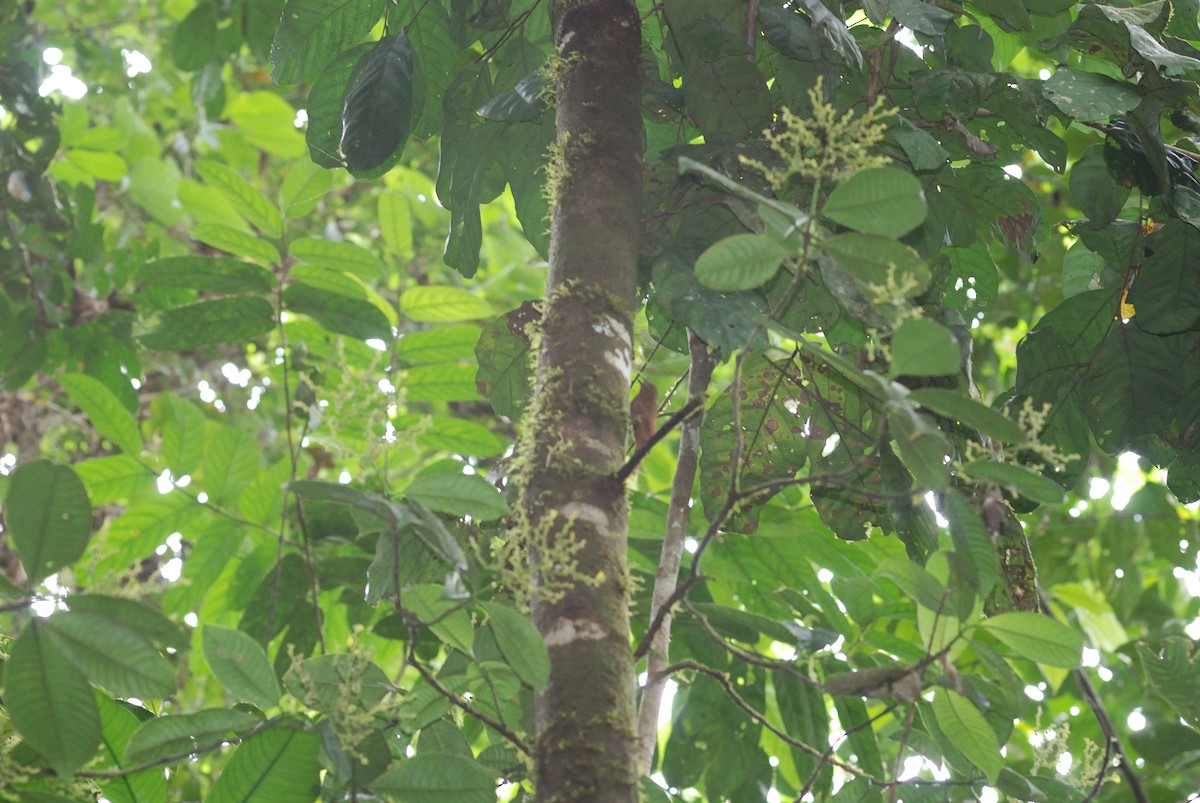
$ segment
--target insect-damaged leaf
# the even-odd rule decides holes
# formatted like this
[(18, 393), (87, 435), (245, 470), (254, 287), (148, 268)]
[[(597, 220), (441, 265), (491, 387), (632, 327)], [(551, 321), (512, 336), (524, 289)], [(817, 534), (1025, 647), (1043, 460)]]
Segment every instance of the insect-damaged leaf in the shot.
[(402, 32), (382, 38), (371, 51), (363, 56), (350, 79), (343, 103), (340, 151), (349, 171), (356, 176), (377, 175), (386, 170), (399, 155), (412, 129), (414, 59), (411, 45), (406, 35)]

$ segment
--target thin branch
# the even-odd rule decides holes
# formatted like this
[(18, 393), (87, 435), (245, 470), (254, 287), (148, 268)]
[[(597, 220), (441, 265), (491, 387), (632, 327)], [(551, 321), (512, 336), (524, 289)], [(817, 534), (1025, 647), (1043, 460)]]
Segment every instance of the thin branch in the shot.
[(632, 474), (651, 449), (676, 427), (691, 417), (703, 403), (703, 398), (691, 399), (678, 411), (671, 415), (665, 423), (661, 426), (638, 448), (634, 452), (624, 465), (616, 472), (615, 479), (619, 482), (625, 482)]
[[(658, 720), (666, 679), (658, 675), (667, 666), (669, 651), (671, 598), (677, 587), (684, 546), (690, 522), (690, 504), (698, 465), (700, 446), (700, 431), (703, 415), (682, 419), (679, 450), (668, 509), (660, 559), (652, 594), (650, 611), (652, 619), (657, 617), (659, 610), (665, 610), (660, 624), (649, 644), (647, 672), (649, 678), (644, 689), (638, 715), (638, 731), (639, 745), (638, 766), (640, 775), (650, 775), (657, 738)], [(695, 332), (688, 330), (690, 365), (685, 410), (699, 406), (707, 390), (716, 361), (715, 354)], [(660, 428), (643, 447), (647, 447), (659, 437)]]
[(474, 707), (445, 686), (433, 675), (431, 671), (417, 660), (414, 652), (415, 638), (409, 640), (406, 662), (418, 671), (424, 681), (447, 700), (470, 716), (478, 720), (494, 730), (510, 742), (517, 749), (526, 756), (533, 757), (532, 750), (523, 739), (502, 723)]

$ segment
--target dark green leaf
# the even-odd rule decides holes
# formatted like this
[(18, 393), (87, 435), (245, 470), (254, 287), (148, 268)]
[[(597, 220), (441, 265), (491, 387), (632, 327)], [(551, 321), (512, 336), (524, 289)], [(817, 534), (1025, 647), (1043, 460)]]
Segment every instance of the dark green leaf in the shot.
[(30, 582), (35, 583), (78, 560), (82, 555), (91, 533), (91, 507), (83, 483), (71, 469), (45, 460), (34, 460), (18, 467), (11, 475), (6, 493), (4, 510), (6, 527), (21, 557), (22, 564)]
[(140, 267), (135, 273), (138, 283), (149, 286), (192, 289), (204, 292), (231, 293), (249, 292), (266, 293), (273, 287), (275, 282), (273, 274), (261, 266), (229, 258), (190, 256), (182, 256), (155, 260)]
[(40, 753), (59, 776), (70, 775), (87, 763), (95, 753), (101, 742), (100, 718), (95, 698), (83, 675), (54, 647), (45, 631), (46, 623), (34, 618), (8, 648), (8, 658), (5, 665), (5, 703), (14, 726), (28, 744)]
[(944, 326), (932, 320), (922, 318), (905, 322), (894, 334), (892, 340), (892, 359), (890, 372), (892, 376), (939, 376), (959, 373), (962, 369), (962, 357), (959, 345), (953, 334)]
[(264, 299), (255, 297), (231, 297), (202, 302), (166, 311), (161, 315), (157, 329), (139, 338), (142, 344), (151, 349), (168, 350), (182, 350), (226, 342), (247, 340), (266, 333), (275, 327), (275, 313), (271, 304)]
[(388, 169), (398, 158), (412, 130), (414, 93), (413, 81), (414, 67), (412, 48), (404, 32), (400, 31), (383, 38), (357, 65), (347, 87), (342, 114), (342, 133), (339, 145), (339, 151), (349, 171), (357, 177), (373, 177)]
[(1034, 501), (1052, 504), (1057, 504), (1063, 501), (1063, 487), (1056, 482), (1021, 466), (1010, 463), (1001, 463), (983, 459), (970, 462), (963, 466), (964, 472), (977, 479), (993, 482), (1018, 493)]
[(128, 455), (138, 455), (142, 448), (141, 436), (134, 417), (113, 392), (102, 382), (86, 374), (71, 373), (60, 376), (60, 383), (75, 403), (87, 416), (99, 434), (106, 438)]
[(386, 772), (371, 784), (371, 788), (377, 793), (401, 800), (427, 801), (431, 803), (494, 803), (497, 780), (492, 773), (475, 761), (462, 756), (440, 753), (420, 753), (402, 761), (399, 766)]
[(303, 283), (293, 282), (284, 289), (283, 300), (288, 311), (306, 315), (314, 319), (329, 331), (362, 339), (374, 339), (389, 340), (391, 335), (391, 326), (383, 312), (371, 302), (361, 298), (353, 298)]
[(1023, 442), (1026, 436), (1023, 430), (1014, 422), (998, 411), (959, 393), (941, 388), (921, 388), (911, 392), (908, 397), (912, 401), (938, 414), (977, 429), (980, 433), (1003, 443), (1015, 444)]
[(990, 783), (994, 783), (1004, 763), (995, 735), (979, 710), (964, 696), (947, 688), (939, 688), (936, 693), (932, 705), (938, 725), (943, 733), (963, 754), (968, 760), (984, 773)]
[(342, 134), (342, 121), (343, 101), (349, 81), (356, 66), (375, 46), (371, 43), (363, 43), (336, 56), (325, 68), (311, 86), (306, 103), (308, 118), (305, 139), (313, 162), (325, 168), (342, 167), (343, 163), (339, 150)]
[(272, 77), (276, 82), (284, 84), (310, 81), (334, 57), (350, 46), (359, 42), (379, 19), (385, 6), (383, 0), (344, 0), (334, 3), (323, 0), (288, 0), (270, 49), (270, 60), (272, 64)]

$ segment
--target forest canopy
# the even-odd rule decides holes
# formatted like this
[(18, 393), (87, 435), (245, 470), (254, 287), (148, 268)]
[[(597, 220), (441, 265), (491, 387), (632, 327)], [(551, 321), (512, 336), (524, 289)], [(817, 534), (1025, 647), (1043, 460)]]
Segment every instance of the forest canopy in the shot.
[(642, 0), (94, 0), (0, 4), (0, 799), (43, 801), (731, 801), (1184, 801), (1200, 790), (1200, 177), (1200, 1)]

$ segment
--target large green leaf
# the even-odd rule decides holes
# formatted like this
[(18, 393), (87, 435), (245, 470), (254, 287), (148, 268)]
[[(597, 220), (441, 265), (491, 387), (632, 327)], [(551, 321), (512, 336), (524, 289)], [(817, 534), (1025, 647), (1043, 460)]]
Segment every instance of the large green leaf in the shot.
[(388, 269), (379, 256), (367, 249), (348, 241), (334, 241), (310, 237), (303, 237), (292, 241), (289, 245), (289, 253), (301, 262), (330, 270), (348, 273), (363, 279), (372, 280), (384, 277), (387, 273)]
[[(139, 724), (138, 718), (126, 705), (97, 693), (96, 698), (99, 707), (102, 735), (100, 757), (102, 765), (112, 769), (130, 769), (135, 763), (124, 759), (125, 750), (131, 736)], [(106, 798), (114, 803), (160, 803), (166, 800), (167, 776), (158, 768), (153, 767), (106, 780), (100, 784)]]
[(274, 275), (261, 266), (229, 258), (194, 256), (180, 256), (161, 259), (147, 263), (138, 269), (136, 275), (139, 282), (147, 286), (186, 288), (207, 292), (228, 293), (252, 292), (265, 293), (274, 286)]
[(190, 714), (181, 714), (154, 717), (143, 722), (132, 735), (124, 749), (124, 757), (128, 762), (139, 763), (188, 752), (224, 739), (229, 732), (245, 731), (259, 723), (260, 719), (252, 714), (234, 709), (207, 709)]
[(357, 177), (375, 177), (396, 162), (411, 132), (414, 96), (413, 77), (414, 65), (412, 48), (404, 31), (399, 31), (380, 40), (372, 50), (361, 58), (347, 86), (342, 113), (342, 133), (338, 149), (349, 171)]
[(285, 84), (309, 81), (335, 56), (364, 37), (381, 16), (384, 5), (383, 0), (339, 0), (333, 3), (322, 0), (287, 0), (271, 49), (272, 77), (276, 82)]
[(46, 620), (46, 629), (51, 639), (61, 652), (93, 682), (120, 696), (156, 699), (167, 697), (175, 691), (175, 671), (144, 635), (115, 618), (97, 612), (80, 609), (57, 613)]
[(60, 382), (72, 399), (88, 417), (97, 432), (109, 440), (127, 454), (136, 455), (141, 452), (142, 444), (140, 433), (133, 415), (125, 408), (115, 394), (99, 380), (85, 374), (72, 373), (61, 376)]
[(1057, 504), (1063, 502), (1063, 489), (1059, 484), (1044, 476), (1017, 464), (998, 462), (986, 459), (980, 459), (965, 464), (962, 469), (967, 475), (982, 480), (991, 481), (1035, 501), (1051, 504)]
[(207, 799), (213, 803), (309, 803), (317, 796), (320, 770), (319, 754), (320, 740), (315, 733), (294, 727), (273, 727), (254, 735), (239, 745), (219, 776)]
[(487, 301), (475, 293), (456, 287), (440, 285), (429, 285), (425, 286), (415, 286), (405, 291), (400, 300), (400, 312), (413, 321), (434, 322), (455, 322), (489, 318), (494, 314)]
[(277, 704), (282, 692), (277, 678), (262, 647), (249, 636), (241, 631), (208, 623), (202, 630), (202, 649), (205, 659), (218, 681), (237, 698), (265, 709), (273, 707)]
[(1016, 423), (998, 411), (960, 393), (940, 388), (921, 388), (910, 392), (908, 399), (936, 413), (976, 429), (982, 434), (1003, 443), (1016, 444), (1024, 441), (1027, 435)]
[(908, 233), (922, 223), (926, 216), (926, 206), (921, 184), (912, 174), (895, 168), (880, 167), (859, 171), (832, 191), (821, 213), (838, 223), (864, 233), (893, 237), (898, 237)]
[(942, 732), (962, 753), (973, 764), (984, 773), (990, 783), (994, 783), (1004, 763), (995, 735), (981, 713), (967, 698), (948, 688), (939, 688), (935, 695), (932, 706), (937, 723)]
[(34, 460), (14, 470), (9, 480), (4, 503), (5, 524), (21, 557), (22, 564), (30, 582), (35, 583), (78, 560), (82, 555), (91, 533), (91, 507), (83, 483), (71, 469), (45, 460)]
[(1039, 663), (1066, 668), (1075, 668), (1080, 665), (1083, 643), (1081, 633), (1049, 617), (1030, 612), (1011, 612), (989, 617), (979, 624), (980, 628), (989, 632), (1024, 658)]
[(26, 742), (45, 758), (56, 773), (63, 776), (70, 775), (89, 761), (101, 743), (101, 726), (96, 700), (83, 675), (55, 648), (46, 632), (46, 623), (34, 618), (9, 647), (4, 677), (4, 701), (13, 723)]
[(283, 680), (289, 693), (308, 707), (329, 715), (335, 715), (339, 708), (353, 706), (368, 710), (375, 708), (394, 688), (384, 671), (364, 656), (346, 653), (317, 656), (303, 661), (296, 661)]
[(491, 772), (474, 760), (461, 756), (443, 753), (418, 753), (388, 771), (371, 783), (371, 788), (377, 793), (399, 800), (417, 800), (429, 803), (494, 803), (497, 779)]
[(141, 343), (148, 348), (160, 350), (183, 350), (227, 342), (248, 340), (266, 333), (275, 327), (275, 312), (270, 302), (262, 298), (239, 296), (200, 302), (166, 311), (160, 317), (157, 328), (140, 338)]
[(907, 321), (894, 333), (891, 344), (892, 358), (890, 372), (892, 376), (940, 376), (960, 373), (962, 369), (963, 360), (959, 345), (953, 334), (943, 325), (931, 320), (923, 318)]
[(521, 306), (491, 322), (481, 331), (475, 351), (478, 366), (476, 381), (479, 392), (487, 397), (495, 412), (516, 422), (522, 415), (531, 391), (531, 363), (530, 352), (534, 330), (528, 327), (540, 319), (540, 313), (532, 302), (526, 302)]
[(737, 234), (719, 241), (700, 255), (695, 268), (697, 277), (703, 285), (715, 290), (730, 291), (754, 289), (766, 283), (776, 274), (782, 261), (793, 253), (793, 249), (785, 242), (768, 234)]
[(300, 282), (291, 282), (284, 291), (283, 300), (288, 311), (308, 315), (329, 331), (363, 339), (390, 339), (391, 326), (383, 312), (368, 300), (355, 298)]
[(214, 504), (227, 504), (235, 500), (244, 492), (259, 469), (261, 456), (257, 443), (251, 438), (240, 431), (228, 426), (210, 425), (204, 458), (205, 489)]
[(195, 163), (195, 170), (209, 185), (215, 187), (241, 215), (268, 237), (277, 237), (281, 234), (282, 217), (277, 207), (235, 170), (224, 164), (210, 160), (203, 160)]
[(493, 521), (505, 515), (509, 509), (500, 491), (477, 474), (464, 474), (459, 470), (453, 473), (439, 470), (424, 472), (412, 480), (404, 489), (404, 494), (423, 503), (433, 510), (455, 516), (468, 515), (479, 521)]
[(271, 241), (241, 230), (219, 223), (203, 223), (192, 228), (189, 233), (200, 242), (235, 255), (255, 260), (265, 265), (276, 266), (282, 262), (278, 249)]
[[(846, 233), (827, 238), (821, 244), (822, 250), (832, 257), (855, 281), (862, 292), (873, 294), (885, 292), (885, 288), (897, 288), (902, 296), (914, 296), (923, 291), (930, 279), (930, 272), (927, 265), (913, 249), (891, 238), (870, 234)], [(888, 289), (888, 297), (898, 294)]]
[(508, 606), (497, 602), (485, 603), (480, 603), (487, 613), (498, 645), (506, 660), (521, 679), (537, 691), (543, 690), (549, 681), (550, 663), (546, 645), (537, 629), (529, 619)]
[(344, 166), (339, 150), (342, 134), (342, 122), (343, 98), (352, 73), (359, 61), (374, 48), (371, 43), (363, 43), (336, 56), (325, 68), (311, 86), (306, 103), (308, 118), (305, 139), (311, 159), (318, 165), (327, 168)]

